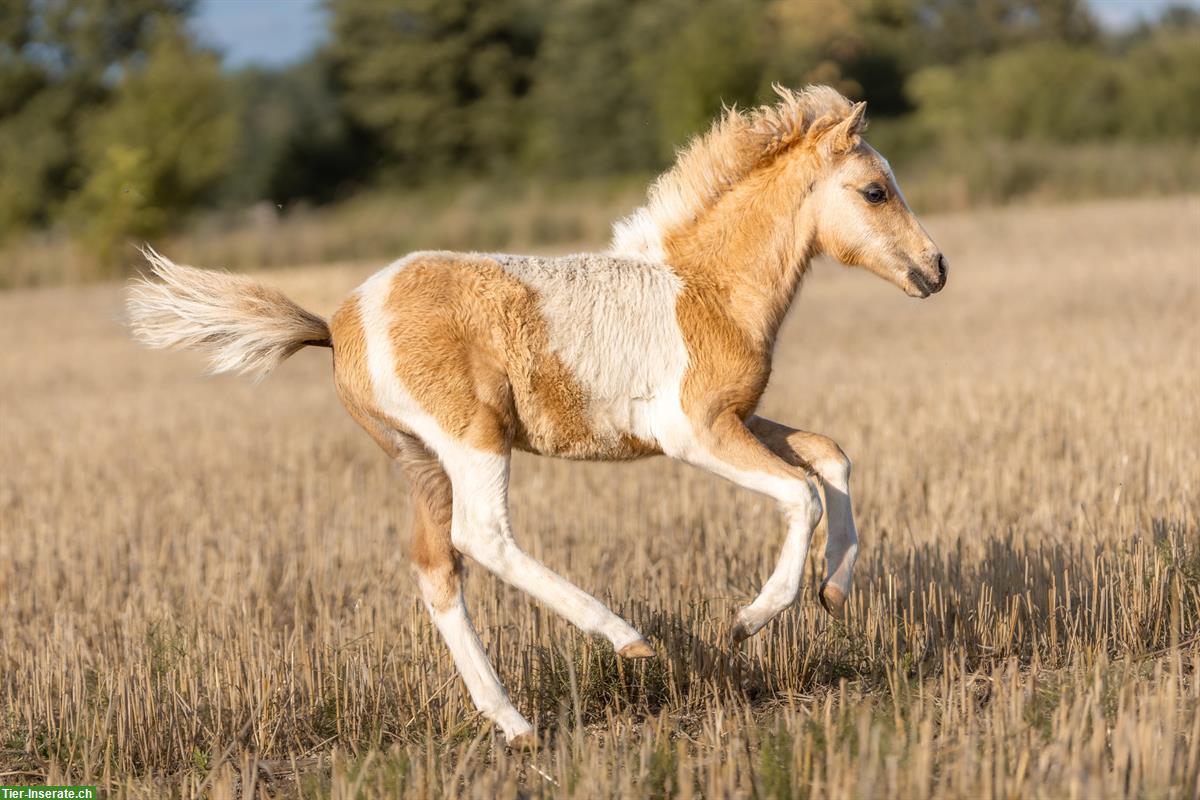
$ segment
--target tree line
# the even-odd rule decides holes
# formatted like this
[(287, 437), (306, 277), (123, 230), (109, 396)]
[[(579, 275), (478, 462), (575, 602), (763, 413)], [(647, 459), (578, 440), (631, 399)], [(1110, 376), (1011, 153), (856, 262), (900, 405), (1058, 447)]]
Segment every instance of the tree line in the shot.
[(895, 161), (951, 144), (979, 140), (1067, 142), (1195, 140), (1200, 137), (1200, 24), (1194, 11), (1174, 7), (1155, 22), (1116, 35), (1103, 31), (1082, 0), (565, 0), (328, 0), (329, 41), (304, 61), (284, 69), (222, 70), (218, 55), (199, 43), (188, 26), (196, 0), (4, 0), (0, 20), (0, 240), (31, 228), (58, 228), (84, 240), (105, 261), (129, 238), (148, 238), (179, 224), (187, 213), (200, 207), (333, 202), (364, 189), (423, 187), (470, 180), (569, 180), (657, 170), (725, 104), (749, 105), (770, 98), (770, 84), (827, 83), (868, 102), (875, 129)]

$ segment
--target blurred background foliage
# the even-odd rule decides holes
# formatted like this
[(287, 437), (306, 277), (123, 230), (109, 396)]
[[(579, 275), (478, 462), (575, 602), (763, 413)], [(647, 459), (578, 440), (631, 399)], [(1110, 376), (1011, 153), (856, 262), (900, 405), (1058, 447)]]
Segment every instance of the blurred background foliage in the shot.
[(1118, 33), (1100, 28), (1083, 0), (564, 0), (326, 0), (331, 30), (327, 43), (303, 62), (279, 69), (225, 70), (188, 28), (195, 0), (0, 0), (0, 286), (116, 275), (136, 258), (131, 242), (170, 236), (188, 254), (232, 266), (400, 255), (403, 248), (538, 246), (601, 242), (610, 219), (634, 204), (646, 178), (670, 163), (674, 151), (726, 104), (748, 105), (771, 99), (770, 84), (827, 83), (869, 103), (872, 142), (889, 157), (918, 210), (998, 203), (1015, 199), (1194, 191), (1200, 186), (1200, 14), (1182, 6), (1153, 21)]

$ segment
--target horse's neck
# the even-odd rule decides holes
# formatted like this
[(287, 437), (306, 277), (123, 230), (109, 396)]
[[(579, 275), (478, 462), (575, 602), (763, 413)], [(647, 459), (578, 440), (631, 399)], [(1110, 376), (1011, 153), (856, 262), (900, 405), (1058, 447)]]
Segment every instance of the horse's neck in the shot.
[(691, 291), (712, 295), (715, 306), (726, 309), (731, 320), (757, 345), (770, 350), (785, 315), (796, 295), (815, 250), (815, 237), (811, 224), (797, 220), (796, 206), (778, 202), (779, 198), (745, 193), (706, 214), (688, 229), (670, 238), (668, 260)]

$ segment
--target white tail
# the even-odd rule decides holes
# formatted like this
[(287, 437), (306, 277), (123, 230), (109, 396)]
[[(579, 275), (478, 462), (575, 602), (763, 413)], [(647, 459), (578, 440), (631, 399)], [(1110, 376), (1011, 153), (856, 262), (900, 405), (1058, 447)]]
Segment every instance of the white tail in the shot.
[(234, 372), (261, 379), (286, 358), (307, 345), (331, 346), (328, 324), (321, 318), (301, 308), (277, 290), (238, 275), (177, 265), (150, 248), (142, 250), (159, 282), (143, 277), (132, 283), (127, 302), (131, 329), (136, 339), (149, 347), (194, 349), (206, 353), (213, 373)]

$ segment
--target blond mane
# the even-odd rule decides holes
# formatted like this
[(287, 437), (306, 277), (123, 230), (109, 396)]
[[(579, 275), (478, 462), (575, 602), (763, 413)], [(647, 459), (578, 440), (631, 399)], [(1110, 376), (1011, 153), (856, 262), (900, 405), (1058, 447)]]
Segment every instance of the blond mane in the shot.
[(773, 88), (781, 99), (774, 105), (763, 105), (745, 112), (729, 107), (707, 132), (693, 138), (679, 153), (674, 165), (656, 179), (649, 189), (647, 203), (614, 225), (611, 252), (618, 255), (640, 257), (660, 261), (664, 258), (662, 241), (669, 232), (690, 221), (713, 205), (724, 192), (754, 171), (798, 143), (815, 138), (849, 116), (855, 105), (835, 90), (826, 86), (809, 86), (798, 92), (774, 83)]

